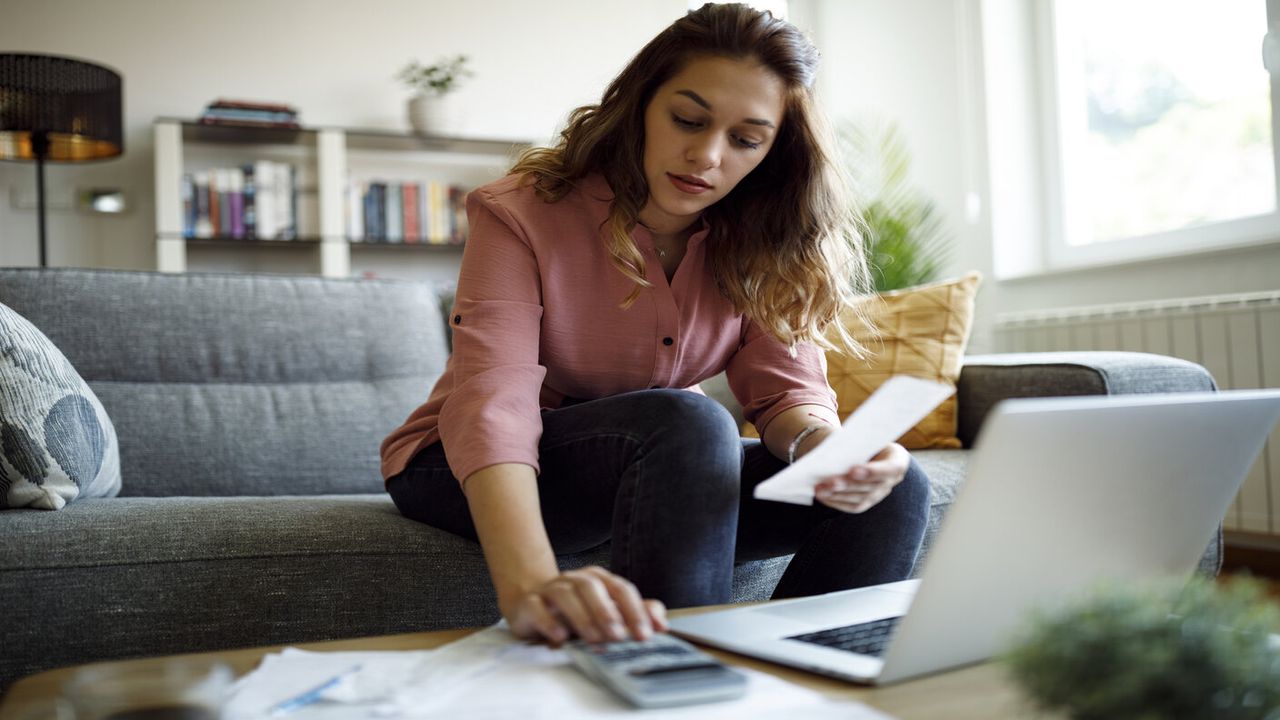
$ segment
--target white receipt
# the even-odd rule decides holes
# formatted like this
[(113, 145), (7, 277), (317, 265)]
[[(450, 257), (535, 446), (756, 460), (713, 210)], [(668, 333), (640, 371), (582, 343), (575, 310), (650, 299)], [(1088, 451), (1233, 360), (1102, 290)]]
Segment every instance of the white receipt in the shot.
[(852, 466), (866, 462), (905, 433), (955, 391), (951, 386), (910, 376), (894, 376), (882, 385), (844, 421), (841, 428), (793, 464), (756, 487), (754, 493), (755, 498), (806, 505), (813, 505), (815, 485), (822, 479), (847, 472)]

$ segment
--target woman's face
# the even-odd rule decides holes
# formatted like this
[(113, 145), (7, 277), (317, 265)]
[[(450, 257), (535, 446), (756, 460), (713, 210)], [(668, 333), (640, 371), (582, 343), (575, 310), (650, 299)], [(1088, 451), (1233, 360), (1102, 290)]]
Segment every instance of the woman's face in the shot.
[(675, 233), (691, 225), (706, 208), (725, 196), (766, 157), (783, 122), (785, 85), (779, 77), (757, 61), (710, 57), (691, 61), (679, 73), (657, 89), (645, 112), (644, 173), (649, 186), (649, 200), (640, 213), (640, 222), (658, 233)]

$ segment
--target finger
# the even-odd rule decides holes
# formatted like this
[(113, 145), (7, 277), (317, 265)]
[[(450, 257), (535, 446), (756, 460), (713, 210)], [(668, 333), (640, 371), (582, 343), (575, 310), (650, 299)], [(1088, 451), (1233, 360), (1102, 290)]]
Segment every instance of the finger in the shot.
[(656, 630), (660, 632), (665, 632), (669, 631), (669, 624), (667, 621), (667, 613), (666, 606), (660, 601), (656, 599), (647, 599), (643, 601), (647, 613)]
[(546, 639), (551, 646), (557, 646), (567, 640), (569, 631), (556, 617), (547, 606), (540, 596), (533, 594), (528, 596), (521, 602), (517, 612), (517, 621), (513, 625), (513, 631), (519, 637), (530, 637), (536, 635)]
[(854, 509), (856, 513), (866, 512), (880, 503), (889, 494), (888, 490), (870, 493), (861, 500), (855, 504)]
[(859, 514), (864, 513), (876, 507), (883, 498), (874, 498), (870, 499), (866, 499), (854, 507), (854, 513)]
[(909, 458), (906, 458), (894, 456), (883, 460), (878, 460), (869, 462), (862, 466), (869, 474), (883, 474), (887, 472), (891, 472), (901, 474), (905, 472), (909, 465)]
[(861, 512), (860, 508), (860, 503), (849, 503), (834, 499), (826, 498), (818, 498), (823, 505), (834, 509), (838, 511), (853, 514), (857, 514)]
[(869, 482), (865, 480), (857, 480), (852, 477), (853, 470), (843, 475), (824, 479), (814, 486), (815, 493), (834, 493), (847, 491), (854, 488), (874, 486), (876, 482)]
[(838, 481), (829, 485), (827, 489), (820, 489), (814, 495), (821, 500), (834, 501), (845, 503), (852, 503), (860, 501), (864, 496), (893, 485), (882, 481), (853, 483), (848, 481)]
[(888, 446), (869, 461), (867, 465), (881, 466), (888, 465), (905, 469), (910, 464), (910, 454), (904, 447), (895, 443)]
[(607, 582), (609, 574), (601, 568), (591, 567), (565, 574), (571, 578), (580, 599), (591, 615), (602, 636), (614, 640), (621, 640), (625, 635), (625, 630), (622, 626), (623, 616), (619, 609)]
[(904, 458), (909, 456), (904, 446), (898, 443), (890, 443), (873, 457), (871, 461), (883, 461), (895, 457)]
[(895, 458), (887, 461), (871, 463), (867, 465), (869, 480), (882, 481), (895, 485), (903, 480), (909, 468), (909, 458), (901, 459)]
[(873, 479), (856, 481), (848, 479), (835, 480), (815, 486), (815, 493), (837, 494), (852, 492), (864, 493), (878, 489), (886, 485), (886, 479), (874, 478)]
[(653, 631), (652, 623), (639, 592), (629, 580), (598, 567), (588, 568), (599, 577), (626, 626), (617, 623), (617, 640), (623, 640), (628, 632), (638, 640), (648, 639)]
[(560, 614), (569, 625), (573, 632), (588, 642), (596, 643), (604, 641), (604, 637), (598, 628), (594, 618), (580, 596), (574, 583), (562, 577), (545, 586), (540, 594), (552, 609)]
[[(594, 566), (577, 572), (581, 577), (580, 592), (594, 616), (601, 634), (611, 640), (618, 641), (626, 639), (629, 632), (624, 622), (629, 622), (629, 616), (635, 615), (635, 610), (627, 606), (628, 600), (623, 585), (629, 584), (626, 580), (599, 567)], [(639, 605), (638, 594), (635, 603)]]
[(818, 498), (823, 504), (843, 512), (858, 514), (870, 509), (876, 505), (888, 495), (888, 491), (874, 491), (863, 495), (849, 494), (839, 494)]

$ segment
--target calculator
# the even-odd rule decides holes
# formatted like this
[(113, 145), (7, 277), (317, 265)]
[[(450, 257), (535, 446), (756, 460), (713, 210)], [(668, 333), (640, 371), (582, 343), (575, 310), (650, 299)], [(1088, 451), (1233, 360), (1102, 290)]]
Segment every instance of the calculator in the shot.
[(682, 640), (666, 634), (655, 634), (650, 640), (595, 643), (575, 641), (565, 646), (577, 668), (591, 679), (601, 683), (633, 705), (644, 708), (666, 707), (737, 699), (746, 693), (747, 677)]

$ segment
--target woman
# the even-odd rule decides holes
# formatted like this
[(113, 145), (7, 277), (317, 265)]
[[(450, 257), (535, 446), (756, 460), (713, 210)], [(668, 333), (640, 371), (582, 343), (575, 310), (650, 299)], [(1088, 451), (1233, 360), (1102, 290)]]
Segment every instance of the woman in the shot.
[[(866, 263), (811, 95), (818, 53), (794, 27), (742, 5), (707, 5), (679, 20), (646, 45), (607, 89), (600, 103), (574, 111), (557, 147), (529, 150), (506, 177), (468, 195), (470, 227), (452, 318), (455, 351), (429, 398), (382, 445), (387, 488), (403, 515), (482, 543), (502, 613), (515, 634), (558, 644), (574, 634), (594, 643), (666, 630), (664, 607), (728, 602), (734, 561), (796, 553), (774, 597), (807, 595), (902, 579), (911, 569), (923, 534), (928, 498), (927, 479), (898, 444), (820, 485), (812, 508), (755, 500), (751, 489), (827, 438), (839, 424), (822, 354), (832, 336), (850, 352), (860, 350), (835, 320), (865, 284)], [(699, 392), (696, 384), (722, 371), (764, 441), (741, 439), (728, 411)], [(612, 540), (611, 567), (559, 572), (554, 554), (584, 550)]]

